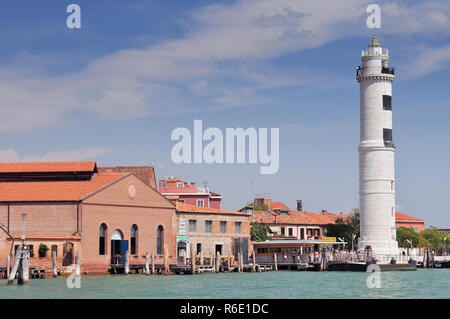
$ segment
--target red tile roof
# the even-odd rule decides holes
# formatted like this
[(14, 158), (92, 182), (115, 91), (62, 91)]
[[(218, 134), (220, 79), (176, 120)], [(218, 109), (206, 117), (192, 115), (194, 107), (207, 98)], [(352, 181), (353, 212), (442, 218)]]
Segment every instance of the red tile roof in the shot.
[(181, 202), (176, 202), (176, 208), (178, 212), (190, 213), (194, 213), (223, 214), (228, 214), (239, 215), (250, 216), (246, 213), (245, 213), (238, 211), (232, 211), (214, 208), (202, 207), (197, 206), (188, 204)]
[(154, 189), (156, 189), (156, 183), (154, 167), (152, 166), (117, 166), (113, 167), (98, 167), (98, 173), (131, 173), (143, 182)]
[(280, 202), (271, 202), (271, 208), (274, 209), (290, 209), (287, 206)]
[(20, 173), (43, 172), (87, 172), (94, 171), (96, 166), (96, 162), (92, 161), (90, 162), (28, 162), (6, 163), (0, 163), (0, 173)]
[(424, 220), (422, 219), (417, 218), (403, 214), (396, 212), (396, 216), (395, 217), (396, 221), (401, 221), (424, 222)]
[(108, 173), (102, 174), (95, 174), (93, 179), (88, 181), (66, 181), (32, 182), (0, 182), (0, 202), (29, 202), (52, 201), (78, 201), (86, 196), (119, 179), (128, 174), (122, 174)]

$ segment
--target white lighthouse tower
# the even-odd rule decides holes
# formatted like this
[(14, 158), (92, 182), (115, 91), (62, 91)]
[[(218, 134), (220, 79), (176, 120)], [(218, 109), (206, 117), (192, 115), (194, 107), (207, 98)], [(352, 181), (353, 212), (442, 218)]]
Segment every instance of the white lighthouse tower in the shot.
[(371, 246), (374, 255), (398, 255), (398, 244), (396, 240), (395, 215), (395, 181), (394, 160), (395, 148), (392, 137), (392, 83), (395, 77), (393, 68), (389, 68), (389, 57), (388, 50), (382, 47), (377, 38), (374, 36), (367, 49), (362, 51), (362, 66), (357, 67), (357, 80), (360, 84), (360, 143), (358, 148), (359, 154), (360, 198), (360, 228), (359, 249), (364, 250), (366, 246)]

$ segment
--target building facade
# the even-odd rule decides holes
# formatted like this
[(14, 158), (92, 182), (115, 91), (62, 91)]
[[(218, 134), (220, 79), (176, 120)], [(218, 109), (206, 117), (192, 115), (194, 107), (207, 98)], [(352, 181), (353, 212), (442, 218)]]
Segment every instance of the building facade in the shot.
[(197, 185), (193, 182), (189, 184), (185, 181), (172, 177), (170, 177), (159, 181), (159, 192), (163, 195), (170, 200), (181, 202), (191, 205), (202, 207), (221, 209), (221, 203), (222, 197), (220, 194), (210, 191), (207, 185), (201, 188), (196, 186)]
[[(146, 252), (154, 252), (158, 258), (162, 258), (165, 244), (171, 256), (176, 256), (176, 222), (175, 207), (155, 190), (130, 173), (99, 173), (95, 162), (70, 162), (68, 163), (22, 163), (0, 164), (0, 222), (15, 239), (15, 246), (19, 244), (24, 228), (25, 243), (32, 248), (31, 267), (50, 269), (52, 252), (56, 251), (58, 268), (63, 270), (73, 264), (76, 253), (80, 254), (82, 271), (89, 272), (95, 271), (104, 272), (108, 270), (111, 263), (122, 263), (126, 251), (130, 253), (132, 262), (142, 262)], [(12, 241), (3, 233), (0, 239), (0, 264), (5, 265)], [(39, 247), (45, 245), (48, 249), (44, 257), (39, 256)], [(22, 215), (26, 213), (24, 225)]]
[(231, 211), (214, 208), (200, 207), (180, 202), (176, 202), (176, 211), (178, 223), (177, 242), (177, 258), (190, 257), (191, 253), (190, 249), (193, 248), (196, 255), (202, 254), (206, 256), (216, 255), (218, 252), (223, 256), (236, 256), (240, 251), (246, 261), (248, 254), (248, 249), (250, 238), (250, 222), (248, 214), (237, 211)]

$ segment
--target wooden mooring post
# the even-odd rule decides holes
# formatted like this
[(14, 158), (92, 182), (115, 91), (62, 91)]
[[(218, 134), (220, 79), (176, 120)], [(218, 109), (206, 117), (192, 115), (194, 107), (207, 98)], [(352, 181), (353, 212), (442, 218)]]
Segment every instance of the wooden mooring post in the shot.
[(52, 267), (53, 277), (56, 278), (58, 274), (57, 272), (56, 259), (56, 251), (53, 251), (52, 254)]
[(22, 253), (21, 258), (19, 266), (18, 280), (18, 284), (21, 285), (27, 285), (29, 280), (29, 251), (27, 246), (26, 245), (22, 251)]
[(203, 258), (204, 260), (203, 252), (202, 250), (200, 253), (200, 265), (203, 266), (204, 262), (204, 261)]
[(170, 273), (169, 264), (169, 258), (168, 247), (165, 243), (164, 248), (164, 274), (167, 275)]
[(130, 273), (130, 266), (129, 261), (130, 263), (129, 256), (129, 251), (126, 251), (125, 260), (124, 274), (127, 275)]
[(196, 272), (196, 265), (195, 256), (194, 247), (192, 243), (190, 245), (191, 266), (191, 274), (195, 274)]
[(78, 251), (76, 252), (75, 265), (75, 277), (78, 277), (79, 278), (81, 274), (80, 265), (80, 252)]
[(7, 259), (7, 277), (9, 280), (11, 269), (11, 260), (12, 256), (9, 252), (8, 254)]
[(228, 256), (228, 261), (227, 266), (228, 264), (228, 270), (229, 272), (232, 271), (231, 259), (231, 255)]
[(19, 266), (21, 261), (22, 251), (22, 247), (19, 247), (16, 252), (13, 265), (9, 276), (8, 279), (8, 285), (13, 284), (17, 273), (19, 269)]
[(221, 257), (220, 252), (217, 252), (216, 267), (216, 271), (217, 273), (220, 272), (220, 263)]
[(145, 259), (145, 267), (144, 271), (146, 275), (150, 275), (150, 271), (149, 260), (150, 259), (149, 254), (150, 253), (146, 252)]
[(151, 274), (155, 274), (155, 256), (153, 251), (152, 250), (151, 259)]
[(278, 254), (274, 253), (274, 270), (277, 271), (278, 271), (278, 268), (277, 255)]
[(240, 252), (238, 252), (238, 272), (240, 273), (242, 270), (241, 263), (242, 261)]

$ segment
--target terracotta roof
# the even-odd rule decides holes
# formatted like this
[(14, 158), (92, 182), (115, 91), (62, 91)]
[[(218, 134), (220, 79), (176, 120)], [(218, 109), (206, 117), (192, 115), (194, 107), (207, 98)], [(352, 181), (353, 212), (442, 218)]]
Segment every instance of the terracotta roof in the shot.
[(116, 166), (114, 167), (98, 167), (98, 173), (131, 173), (147, 185), (156, 190), (156, 181), (154, 167), (152, 166)]
[(326, 225), (330, 223), (333, 224), (338, 217), (347, 218), (349, 215), (341, 215), (335, 214), (328, 212), (324, 212), (319, 214), (312, 212), (302, 212), (294, 210), (289, 210), (287, 215), (281, 215), (272, 211), (253, 211), (251, 218), (251, 220), (259, 223), (278, 224), (306, 225)]
[(0, 163), (0, 173), (20, 173), (43, 172), (87, 172), (94, 171), (96, 166), (96, 162), (92, 161), (90, 162), (29, 162), (7, 163)]
[(422, 219), (417, 218), (403, 214), (396, 212), (396, 216), (395, 217), (396, 221), (411, 221), (424, 222), (424, 220)]
[(176, 208), (178, 212), (193, 213), (199, 213), (220, 214), (227, 214), (242, 215), (249, 216), (247, 215), (249, 214), (238, 211), (233, 210), (233, 211), (226, 210), (214, 208), (202, 207), (197, 206), (188, 204), (181, 202), (176, 202)]
[(32, 182), (4, 182), (0, 183), (0, 202), (29, 202), (52, 201), (78, 201), (95, 191), (128, 174), (103, 173), (105, 174), (98, 173), (94, 175), (93, 179), (88, 181), (64, 181)]
[(274, 209), (290, 209), (287, 206), (280, 202), (271, 202), (271, 208)]

